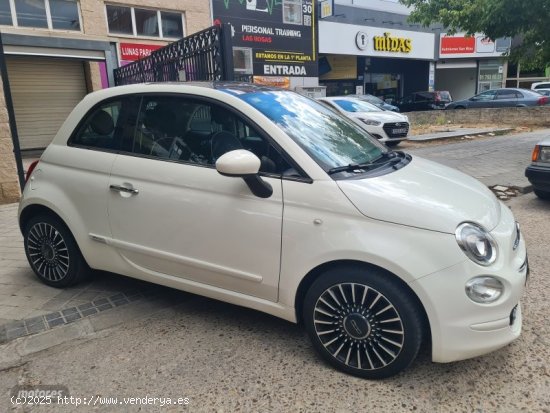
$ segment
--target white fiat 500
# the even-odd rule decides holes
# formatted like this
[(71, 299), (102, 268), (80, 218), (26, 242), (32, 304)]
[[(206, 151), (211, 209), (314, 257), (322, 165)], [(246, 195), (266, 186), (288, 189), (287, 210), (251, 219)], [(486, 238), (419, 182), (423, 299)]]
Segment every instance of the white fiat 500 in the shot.
[(522, 322), (520, 304), (528, 269), (525, 245), (511, 211), (478, 181), (452, 169), (387, 148), (354, 123), (321, 104), (293, 92), (244, 84), (211, 83), (207, 84), (148, 84), (113, 88), (90, 94), (74, 109), (29, 176), (19, 208), (19, 219), (29, 262), (37, 276), (49, 286), (63, 287), (76, 283), (92, 269), (118, 273), (259, 310), (305, 326), (316, 349), (330, 364), (348, 373), (368, 378), (386, 378), (406, 368), (415, 358), (422, 343), (430, 345), (434, 362), (449, 362), (481, 355), (506, 345), (520, 335)]

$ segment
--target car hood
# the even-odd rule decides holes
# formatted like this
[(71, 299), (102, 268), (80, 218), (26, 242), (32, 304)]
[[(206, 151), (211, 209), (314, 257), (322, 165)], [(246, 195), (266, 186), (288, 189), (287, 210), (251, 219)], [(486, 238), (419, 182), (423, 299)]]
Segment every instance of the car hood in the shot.
[(398, 113), (387, 111), (381, 111), (379, 112), (356, 112), (346, 113), (351, 117), (361, 119), (365, 119), (376, 120), (382, 122), (408, 122), (408, 120), (405, 116)]
[(369, 218), (446, 233), (454, 233), (458, 225), (466, 220), (480, 224), (489, 231), (496, 227), (500, 219), (500, 204), (492, 192), (484, 185), (475, 179), (454, 169), (414, 156), (407, 166), (389, 174), (371, 178), (352, 180), (338, 180), (337, 183), (342, 191), (361, 213)]

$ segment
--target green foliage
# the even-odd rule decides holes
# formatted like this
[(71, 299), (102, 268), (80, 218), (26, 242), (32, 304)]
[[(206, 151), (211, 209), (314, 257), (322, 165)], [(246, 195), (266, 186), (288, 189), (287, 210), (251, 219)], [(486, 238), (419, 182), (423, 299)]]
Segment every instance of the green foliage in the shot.
[(483, 33), (492, 39), (503, 37), (518, 37), (522, 39), (521, 44), (513, 47), (510, 57), (512, 61), (521, 61), (523, 65), (543, 67), (550, 64), (550, 0), (400, 0), (400, 2), (412, 8), (410, 19), (413, 22), (428, 26), (435, 23), (440, 23), (449, 29), (450, 33), (464, 31), (470, 34)]

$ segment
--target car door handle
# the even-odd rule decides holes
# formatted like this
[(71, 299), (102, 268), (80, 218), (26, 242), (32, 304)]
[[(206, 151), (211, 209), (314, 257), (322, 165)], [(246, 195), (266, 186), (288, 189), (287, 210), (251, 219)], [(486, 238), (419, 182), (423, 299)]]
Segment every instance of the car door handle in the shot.
[(140, 194), (138, 189), (130, 188), (122, 186), (116, 185), (110, 185), (110, 190), (118, 192), (122, 192), (127, 193), (134, 195)]

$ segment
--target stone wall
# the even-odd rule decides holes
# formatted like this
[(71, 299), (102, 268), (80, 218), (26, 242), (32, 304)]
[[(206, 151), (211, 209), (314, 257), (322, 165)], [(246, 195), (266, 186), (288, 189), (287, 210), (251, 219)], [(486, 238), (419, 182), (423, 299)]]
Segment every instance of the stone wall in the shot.
[(406, 113), (410, 119), (411, 125), (415, 126), (456, 124), (457, 125), (498, 125), (516, 127), (550, 127), (550, 105), (537, 107), (519, 108), (472, 109), (466, 109), (446, 110), (419, 112), (410, 112)]
[(10, 203), (19, 201), (20, 195), (20, 190), (14, 154), (8, 114), (5, 102), (2, 82), (0, 77), (0, 204)]

